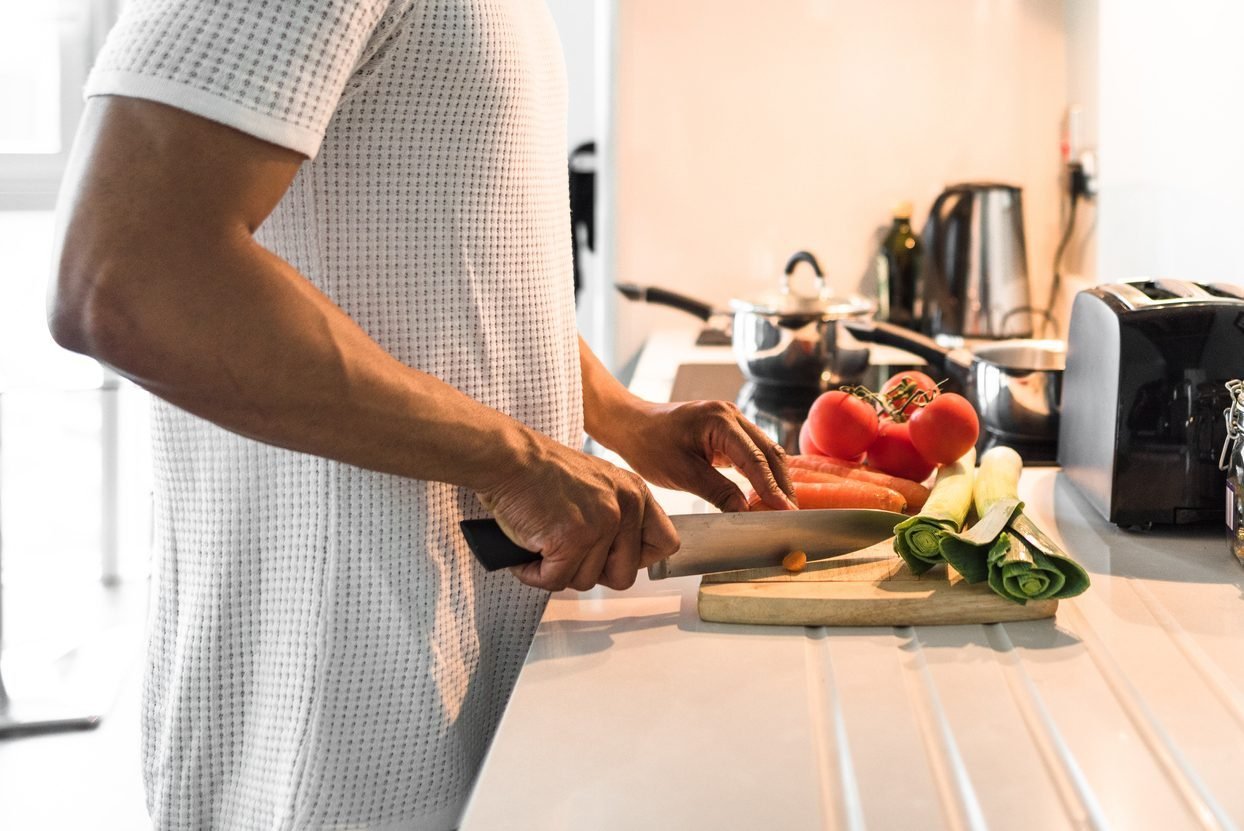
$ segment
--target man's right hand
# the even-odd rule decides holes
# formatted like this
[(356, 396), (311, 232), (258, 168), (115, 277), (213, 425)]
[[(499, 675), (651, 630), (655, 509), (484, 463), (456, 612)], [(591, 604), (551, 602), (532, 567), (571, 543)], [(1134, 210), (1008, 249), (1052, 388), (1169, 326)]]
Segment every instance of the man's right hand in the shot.
[(679, 547), (677, 532), (640, 477), (599, 459), (539, 436), (536, 442), (535, 458), (506, 479), (480, 493), (480, 498), (509, 537), (523, 547), (542, 553), (542, 560), (511, 569), (519, 580), (534, 587), (555, 591), (570, 587), (584, 592), (598, 583), (619, 591), (634, 584), (637, 571), (672, 555)]

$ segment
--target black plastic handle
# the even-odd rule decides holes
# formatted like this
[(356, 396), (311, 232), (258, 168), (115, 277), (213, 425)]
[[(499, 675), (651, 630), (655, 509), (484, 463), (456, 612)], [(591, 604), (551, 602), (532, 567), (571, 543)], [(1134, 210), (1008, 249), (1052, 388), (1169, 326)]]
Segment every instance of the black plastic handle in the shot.
[(896, 347), (915, 354), (927, 362), (938, 372), (947, 372), (948, 360), (950, 350), (944, 348), (930, 338), (908, 329), (879, 321), (860, 321), (843, 319), (837, 322), (849, 331), (857, 340)]
[(503, 531), (494, 519), (476, 519), (460, 521), (460, 528), (472, 552), (485, 569), (489, 572), (542, 560), (541, 554), (523, 548), (512, 541)]
[(616, 283), (615, 286), (620, 293), (632, 300), (646, 302), (676, 308), (698, 317), (707, 322), (716, 311), (712, 305), (703, 301), (672, 291), (656, 287), (647, 287), (629, 283)]
[(810, 252), (801, 250), (792, 255), (788, 260), (784, 268), (784, 274), (790, 276), (799, 263), (806, 263), (811, 266), (816, 276), (823, 279), (824, 274), (815, 256)]

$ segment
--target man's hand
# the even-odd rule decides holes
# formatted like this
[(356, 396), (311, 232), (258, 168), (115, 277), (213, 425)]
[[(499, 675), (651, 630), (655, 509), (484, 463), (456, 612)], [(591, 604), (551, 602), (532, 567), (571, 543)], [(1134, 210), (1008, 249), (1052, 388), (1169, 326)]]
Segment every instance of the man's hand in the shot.
[(743, 415), (734, 404), (722, 401), (703, 401), (663, 404), (644, 401), (629, 392), (612, 376), (581, 338), (580, 355), (583, 382), (585, 426), (588, 433), (604, 446), (620, 454), (637, 473), (655, 485), (691, 492), (711, 502), (722, 511), (746, 511), (748, 502), (737, 486), (714, 468), (730, 465), (742, 472), (764, 503), (774, 509), (797, 508), (793, 488), (787, 473), (783, 449)]
[(583, 592), (598, 583), (620, 591), (633, 585), (637, 571), (669, 556), (679, 548), (676, 531), (639, 476), (593, 457), (537, 436), (533, 460), (510, 477), (480, 493), (481, 500), (509, 536), (524, 547), (541, 552), (542, 560), (511, 569), (518, 579), (531, 586), (554, 591), (572, 587)]
[(646, 480), (660, 486), (688, 491), (704, 498), (723, 511), (742, 511), (747, 509), (746, 498), (737, 486), (714, 468), (732, 465), (744, 475), (766, 505), (778, 509), (796, 508), (793, 486), (787, 473), (784, 449), (745, 418), (734, 404), (722, 401), (703, 401), (657, 404), (635, 400), (625, 414), (616, 413), (617, 427), (612, 447)]

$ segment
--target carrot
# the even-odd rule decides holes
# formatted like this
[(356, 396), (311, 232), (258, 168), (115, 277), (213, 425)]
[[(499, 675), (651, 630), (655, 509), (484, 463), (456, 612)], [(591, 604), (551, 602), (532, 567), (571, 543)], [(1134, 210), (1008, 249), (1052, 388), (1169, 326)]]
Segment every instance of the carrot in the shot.
[(794, 471), (800, 470), (813, 471), (859, 481), (867, 482), (889, 488), (901, 494), (907, 503), (907, 507), (913, 514), (922, 508), (929, 495), (929, 489), (916, 482), (882, 473), (875, 470), (864, 469), (851, 463), (829, 457), (820, 457), (804, 455), (796, 455), (788, 458), (788, 470), (794, 478)]
[(830, 456), (807, 454), (788, 455), (788, 466), (802, 467), (808, 469), (827, 471), (831, 468), (842, 468), (857, 470), (865, 468), (863, 463)]
[(792, 482), (839, 482), (846, 481), (847, 477), (808, 468), (789, 466), (787, 472), (789, 477)]
[[(800, 508), (871, 508), (902, 512), (906, 506), (904, 498), (896, 491), (868, 482), (844, 479), (838, 482), (792, 482)], [(749, 495), (748, 504), (750, 510), (772, 510), (763, 504), (755, 493)]]

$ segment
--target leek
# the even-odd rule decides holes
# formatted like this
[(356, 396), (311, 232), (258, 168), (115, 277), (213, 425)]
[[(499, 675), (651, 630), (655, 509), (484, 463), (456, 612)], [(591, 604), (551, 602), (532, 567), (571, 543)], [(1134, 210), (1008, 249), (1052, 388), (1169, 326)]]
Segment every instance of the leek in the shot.
[(944, 559), (970, 583), (982, 582), (989, 577), (989, 557), (1013, 518), (1022, 509), (1022, 503), (1016, 498), (1001, 497), (993, 501), (986, 514), (969, 529), (961, 533), (948, 535), (940, 542), (940, 551)]
[(960, 531), (972, 505), (976, 453), (973, 448), (955, 463), (940, 467), (931, 492), (920, 513), (898, 524), (895, 528), (894, 548), (915, 575), (922, 574), (944, 559), (941, 552), (941, 543), (947, 536)]
[(1009, 447), (999, 446), (990, 449), (981, 456), (980, 465), (974, 485), (974, 502), (978, 517), (985, 517), (994, 503), (1001, 499), (1011, 498), (1018, 499), (1018, 484), (1023, 464), (1022, 459), (1016, 451)]
[(1022, 604), (1028, 600), (1061, 599), (1075, 596), (1084, 592), (1090, 585), (1088, 574), (1080, 565), (1070, 558), (1021, 512), (1013, 520), (1010, 527), (1012, 540), (1005, 551), (990, 554), (989, 584), (996, 593)]
[(976, 510), (981, 519), (968, 532), (944, 536), (940, 544), (942, 556), (970, 583), (987, 581), (993, 592), (1022, 605), (1029, 600), (1061, 599), (1078, 595), (1088, 588), (1090, 581), (1085, 570), (1072, 560), (1023, 513), (1023, 506), (1018, 497), (1018, 482), (1023, 460), (1011, 448), (997, 447), (982, 455), (980, 470), (975, 481), (974, 498)]

